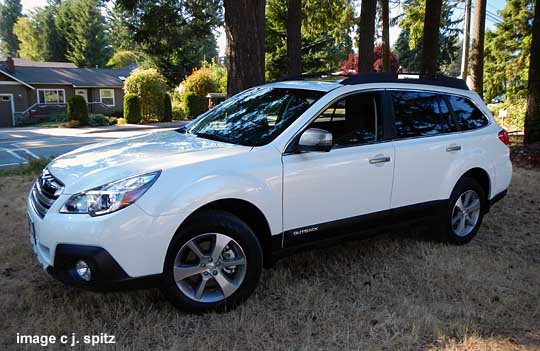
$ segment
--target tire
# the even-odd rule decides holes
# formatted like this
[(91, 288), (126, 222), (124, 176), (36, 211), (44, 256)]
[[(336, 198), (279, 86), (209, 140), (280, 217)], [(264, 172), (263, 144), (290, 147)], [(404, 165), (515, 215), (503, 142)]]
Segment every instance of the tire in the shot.
[(446, 242), (459, 245), (467, 243), (472, 240), (477, 233), (487, 209), (487, 199), (483, 188), (474, 178), (464, 177), (459, 180), (451, 194), (447, 207), (443, 212), (440, 223), (440, 239)]
[(262, 270), (263, 254), (260, 244), (250, 227), (237, 217), (224, 211), (213, 210), (203, 212), (192, 219), (175, 235), (169, 247), (165, 261), (162, 279), (161, 290), (167, 299), (177, 308), (189, 313), (222, 312), (232, 309), (247, 299), (255, 289), (258, 284)]

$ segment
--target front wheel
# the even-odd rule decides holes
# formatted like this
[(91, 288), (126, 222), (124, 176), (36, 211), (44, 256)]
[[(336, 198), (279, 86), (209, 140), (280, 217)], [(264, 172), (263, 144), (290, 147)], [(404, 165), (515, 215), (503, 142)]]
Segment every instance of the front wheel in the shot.
[(451, 195), (448, 207), (443, 215), (441, 227), (442, 240), (455, 244), (464, 244), (469, 242), (476, 234), (481, 224), (485, 210), (485, 206), (487, 206), (484, 190), (476, 180), (468, 177), (464, 177), (456, 185)]
[(208, 211), (192, 219), (184, 229), (177, 233), (170, 246), (165, 263), (162, 285), (162, 291), (169, 301), (178, 308), (188, 312), (199, 313), (211, 311), (224, 311), (232, 308), (245, 300), (254, 290), (258, 283), (262, 269), (262, 250), (256, 236), (248, 226), (237, 217), (222, 211)]

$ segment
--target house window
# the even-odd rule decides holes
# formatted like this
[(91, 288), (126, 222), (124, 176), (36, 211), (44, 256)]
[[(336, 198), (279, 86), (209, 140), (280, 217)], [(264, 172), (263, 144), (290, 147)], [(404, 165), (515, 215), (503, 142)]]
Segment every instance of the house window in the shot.
[(114, 91), (114, 89), (100, 89), (100, 102), (108, 106), (115, 106)]
[(65, 102), (65, 93), (64, 89), (39, 89), (37, 90), (38, 98), (38, 103), (43, 104), (64, 104)]

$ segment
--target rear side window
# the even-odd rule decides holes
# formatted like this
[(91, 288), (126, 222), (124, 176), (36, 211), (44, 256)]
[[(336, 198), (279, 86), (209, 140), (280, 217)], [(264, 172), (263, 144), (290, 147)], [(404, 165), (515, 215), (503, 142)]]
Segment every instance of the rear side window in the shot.
[(451, 115), (445, 102), (440, 95), (432, 93), (423, 92), (401, 91), (391, 92), (394, 110), (396, 133), (397, 138), (406, 138), (426, 136), (434, 136), (455, 131), (456, 127), (453, 123)]
[(463, 97), (453, 96), (449, 96), (448, 98), (451, 105), (458, 124), (461, 130), (471, 130), (479, 128), (486, 126), (489, 122), (487, 118), (483, 114), (469, 99)]

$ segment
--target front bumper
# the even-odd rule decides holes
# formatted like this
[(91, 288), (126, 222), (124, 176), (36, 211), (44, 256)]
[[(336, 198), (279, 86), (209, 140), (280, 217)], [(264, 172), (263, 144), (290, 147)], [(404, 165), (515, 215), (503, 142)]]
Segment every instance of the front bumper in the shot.
[[(149, 285), (160, 276), (169, 244), (183, 218), (182, 216), (150, 216), (135, 204), (113, 213), (97, 217), (81, 214), (61, 214), (58, 210), (70, 195), (61, 195), (42, 218), (36, 212), (30, 202), (30, 196), (27, 204), (29, 221), (35, 234), (30, 238), (34, 251), (41, 266), (57, 279), (69, 284), (85, 288), (96, 289), (138, 284), (144, 282)], [(92, 267), (94, 279), (88, 284), (75, 275), (75, 264), (78, 259), (85, 259)]]
[[(61, 244), (56, 247), (54, 265), (46, 268), (47, 272), (56, 279), (66, 284), (91, 290), (109, 290), (119, 288), (129, 288), (150, 287), (157, 286), (160, 278), (159, 274), (135, 278), (130, 277), (115, 260), (105, 249), (94, 246), (72, 245)], [(83, 260), (90, 266), (92, 273), (91, 279), (88, 282), (80, 278), (75, 271), (75, 265), (78, 260)]]

